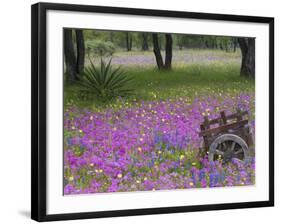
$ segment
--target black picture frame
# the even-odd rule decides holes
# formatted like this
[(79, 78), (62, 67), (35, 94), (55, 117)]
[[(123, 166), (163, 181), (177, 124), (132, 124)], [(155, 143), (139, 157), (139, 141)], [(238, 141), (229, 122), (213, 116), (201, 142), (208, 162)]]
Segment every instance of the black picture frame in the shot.
[[(126, 216), (154, 214), (186, 212), (246, 208), (263, 207), (274, 206), (274, 18), (266, 17), (262, 17), (201, 13), (177, 11), (169, 11), (145, 9), (111, 7), (80, 5), (48, 3), (37, 3), (32, 6), (32, 16), (31, 20), (32, 30), (32, 42), (31, 55), (32, 63), (31, 67), (32, 79), (32, 99), (31, 118), (32, 134), (31, 173), (32, 177), (31, 184), (31, 218), (37, 221), (46, 221), (78, 219), (107, 217)], [(167, 207), (139, 209), (121, 210), (93, 212), (62, 214), (54, 214), (50, 215), (46, 214), (46, 140), (47, 116), (46, 111), (47, 107), (46, 102), (46, 32), (46, 14), (48, 10), (57, 10), (81, 12), (95, 12), (117, 14), (161, 17), (180, 18), (186, 18), (210, 20), (242, 22), (249, 22), (269, 24), (269, 106), (269, 195), (269, 201), (264, 201), (203, 205), (189, 206)]]

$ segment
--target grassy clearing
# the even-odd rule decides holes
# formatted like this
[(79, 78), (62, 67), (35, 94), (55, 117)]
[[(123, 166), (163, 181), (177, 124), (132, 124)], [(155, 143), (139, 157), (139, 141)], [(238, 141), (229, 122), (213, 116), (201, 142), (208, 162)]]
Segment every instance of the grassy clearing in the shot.
[(173, 70), (169, 71), (159, 71), (152, 67), (145, 68), (140, 69), (136, 67), (127, 67), (126, 69), (127, 75), (133, 77), (133, 80), (131, 86), (134, 90), (134, 94), (122, 100), (118, 99), (110, 102), (101, 102), (93, 96), (82, 94), (78, 85), (65, 85), (64, 98), (66, 107), (71, 106), (85, 107), (94, 110), (98, 110), (109, 107), (116, 108), (122, 107), (136, 101), (147, 101), (162, 100), (170, 98), (186, 97), (192, 99), (199, 96), (206, 96), (216, 94), (227, 94), (236, 95), (242, 92), (254, 92), (254, 81), (252, 80), (245, 79), (239, 76), (240, 65), (232, 63), (213, 62), (210, 64), (194, 64), (175, 66)]
[[(202, 64), (208, 64), (214, 62), (218, 62), (239, 64), (241, 60), (241, 53), (239, 49), (235, 52), (231, 51), (228, 52), (220, 50), (214, 49), (210, 50), (210, 49), (187, 49), (183, 50), (173, 50), (173, 65), (177, 67), (181, 67), (184, 65), (197, 63)], [(112, 64), (122, 65), (128, 68), (129, 67), (133, 68), (138, 67), (145, 68), (150, 67), (154, 67), (156, 63), (154, 53), (151, 51), (119, 51), (114, 53), (112, 57)], [(91, 55), (91, 60), (98, 64), (100, 61), (99, 57), (95, 55)], [(86, 65), (89, 65), (89, 59), (87, 55), (85, 62)], [(162, 51), (161, 53), (164, 57), (165, 53), (166, 52)]]

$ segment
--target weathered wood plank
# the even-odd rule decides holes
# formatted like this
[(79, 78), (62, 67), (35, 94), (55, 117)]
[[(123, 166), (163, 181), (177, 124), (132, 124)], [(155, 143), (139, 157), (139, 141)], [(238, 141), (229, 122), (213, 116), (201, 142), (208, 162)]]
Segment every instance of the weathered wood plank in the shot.
[[(220, 116), (219, 118), (213, 119), (212, 120), (208, 120), (209, 127), (210, 125), (219, 124), (222, 120), (222, 119)], [(233, 114), (225, 116), (226, 120), (229, 121), (227, 120), (237, 119), (237, 116), (240, 116), (236, 113)], [(244, 111), (239, 115), (243, 116), (248, 115), (248, 112), (246, 111)]]
[(229, 129), (233, 129), (241, 127), (247, 124), (248, 122), (247, 118), (246, 120), (242, 120), (238, 122), (228, 124), (217, 127), (216, 128), (208, 129), (201, 131), (199, 134), (200, 137), (204, 136), (215, 135), (223, 131), (225, 131)]
[(225, 113), (225, 111), (221, 111), (220, 113), (223, 124), (227, 124), (227, 119)]

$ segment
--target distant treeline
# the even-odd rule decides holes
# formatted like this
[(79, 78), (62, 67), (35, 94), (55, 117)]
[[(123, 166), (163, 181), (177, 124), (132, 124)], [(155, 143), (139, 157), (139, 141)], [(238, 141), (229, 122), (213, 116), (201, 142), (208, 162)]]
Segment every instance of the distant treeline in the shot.
[[(79, 79), (79, 75), (84, 69), (85, 56), (92, 57), (93, 55), (97, 55), (101, 57), (106, 56), (112, 56), (117, 51), (130, 51), (134, 50), (153, 51), (156, 61), (157, 66), (159, 70), (167, 70), (172, 69), (172, 65), (173, 51), (194, 48), (198, 48), (217, 49), (227, 51), (235, 51), (239, 47), (242, 55), (241, 68), (240, 72), (242, 76), (253, 78), (255, 77), (255, 38), (239, 37), (230, 37), (181, 34), (169, 34), (138, 32), (116, 31), (102, 31), (92, 30), (70, 29), (64, 29), (64, 50), (66, 69), (66, 73), (68, 81), (74, 81)], [(162, 51), (166, 52), (162, 57)]]
[[(114, 45), (115, 48), (128, 51), (135, 50), (141, 50), (145, 51), (153, 48), (153, 40), (151, 33), (139, 32), (110, 31), (84, 30), (84, 34), (86, 43), (89, 41), (96, 40), (110, 42)], [(173, 41), (173, 49), (177, 49), (181, 50), (187, 48), (198, 48), (219, 49), (229, 51), (236, 51), (237, 47), (239, 47), (238, 43), (238, 39), (235, 37), (206, 36), (197, 35), (179, 34), (171, 34)], [(164, 50), (165, 48), (165, 34), (158, 34), (159, 49)]]

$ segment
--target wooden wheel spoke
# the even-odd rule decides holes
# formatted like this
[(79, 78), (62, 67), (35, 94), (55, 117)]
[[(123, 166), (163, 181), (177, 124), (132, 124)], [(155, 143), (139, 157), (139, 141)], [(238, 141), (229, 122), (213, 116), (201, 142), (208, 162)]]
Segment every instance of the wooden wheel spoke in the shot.
[(230, 151), (234, 151), (234, 150), (236, 143), (237, 142), (232, 142)]
[(215, 151), (216, 154), (220, 155), (224, 155), (224, 152), (217, 149)]
[(235, 152), (233, 153), (236, 155), (237, 155), (243, 152), (243, 149), (241, 148)]

